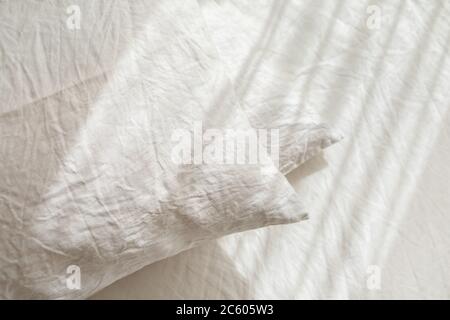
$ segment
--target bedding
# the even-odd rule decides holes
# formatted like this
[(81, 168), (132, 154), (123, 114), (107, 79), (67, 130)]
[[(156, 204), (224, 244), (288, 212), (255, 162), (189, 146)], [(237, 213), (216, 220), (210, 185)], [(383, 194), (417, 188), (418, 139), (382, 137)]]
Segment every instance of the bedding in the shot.
[(299, 60), (308, 59), (314, 54), (309, 50), (285, 51), (285, 43), (294, 43), (302, 41), (303, 30), (292, 25), (291, 21), (296, 19), (297, 11), (286, 11), (282, 19), (277, 18), (286, 1), (269, 2), (265, 1), (221, 1), (199, 0), (210, 36), (227, 68), (238, 97), (251, 125), (256, 128), (277, 128), (279, 135), (280, 152), (279, 157), (279, 167), (281, 172), (286, 174), (339, 140), (343, 137), (329, 128), (315, 111), (316, 106), (305, 99), (305, 89), (298, 80), (306, 72), (298, 67)]
[[(70, 1), (1, 1), (0, 6), (0, 49), (2, 53), (0, 84), (0, 107), (0, 299), (50, 298), (54, 299), (85, 298), (117, 280), (151, 263), (173, 255), (205, 241), (233, 233), (274, 224), (292, 223), (306, 219), (306, 214), (298, 196), (263, 149), (257, 163), (249, 163), (250, 152), (241, 158), (244, 162), (203, 162), (206, 148), (229, 143), (228, 137), (219, 143), (221, 132), (232, 130), (254, 132), (242, 112), (224, 68), (206, 34), (196, 1), (76, 1), (76, 6)], [(204, 139), (195, 142), (197, 133)], [(77, 11), (81, 20), (75, 22)], [(173, 152), (179, 146), (182, 152)]]
[[(310, 213), (309, 223), (270, 227), (229, 236), (200, 246), (151, 265), (99, 292), (94, 298), (101, 298), (250, 299), (450, 299), (450, 196), (450, 113), (449, 109), (450, 57), (449, 1), (355, 0), (249, 1), (213, 1), (214, 17), (219, 25), (225, 24), (237, 39), (261, 37), (268, 34), (265, 27), (271, 25), (274, 34), (280, 28), (287, 30), (285, 43), (278, 38), (269, 38), (261, 50), (270, 56), (274, 50), (285, 55), (287, 64), (265, 64), (267, 80), (279, 83), (278, 76), (290, 70), (298, 75), (277, 88), (280, 92), (295, 87), (302, 98), (325, 121), (341, 132), (346, 137), (322, 155), (309, 160), (286, 177), (301, 195)], [(237, 40), (229, 44), (228, 51), (247, 51), (247, 44)], [(257, 95), (265, 96), (267, 92), (260, 90)], [(221, 36), (232, 37), (219, 30)]]

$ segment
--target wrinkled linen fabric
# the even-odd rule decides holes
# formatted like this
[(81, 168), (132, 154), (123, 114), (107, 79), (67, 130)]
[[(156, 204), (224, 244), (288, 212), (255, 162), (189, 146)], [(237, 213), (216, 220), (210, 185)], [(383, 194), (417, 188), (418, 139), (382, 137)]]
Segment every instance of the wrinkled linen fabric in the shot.
[[(304, 71), (296, 84), (307, 89), (300, 93), (322, 118), (345, 136), (343, 140), (289, 174), (288, 178), (312, 214), (308, 222), (285, 226), (275, 226), (234, 235), (203, 245), (147, 267), (97, 294), (95, 298), (266, 299), (450, 299), (450, 165), (450, 26), (450, 0), (423, 1), (383, 0), (370, 1), (352, 0), (319, 0), (271, 1), (270, 5), (284, 10), (259, 11), (260, 1), (253, 1), (254, 9), (245, 11), (242, 33), (247, 33), (260, 26), (259, 18), (264, 18), (267, 24), (288, 24), (297, 35), (281, 49), (293, 64), (291, 69)], [(274, 78), (283, 66), (272, 65)], [(225, 14), (219, 20), (232, 19), (233, 15)], [(272, 52), (270, 40), (264, 50)], [(236, 7), (243, 1), (234, 1)], [(231, 1), (220, 1), (224, 5)]]
[[(2, 54), (0, 86), (0, 298), (84, 298), (117, 280), (155, 261), (168, 257), (204, 241), (232, 233), (265, 226), (299, 221), (307, 217), (298, 196), (283, 176), (270, 163), (265, 165), (177, 165), (171, 158), (173, 130), (184, 128), (189, 131), (195, 122), (201, 121), (205, 128), (251, 128), (241, 112), (230, 82), (205, 32), (196, 1), (106, 1), (77, 1), (81, 14), (80, 29), (69, 29), (65, 21), (71, 13), (72, 1), (0, 1), (0, 50)], [(80, 267), (81, 285), (77, 290), (67, 285), (71, 265)]]
[(239, 99), (251, 125), (256, 128), (275, 128), (279, 130), (279, 142), (280, 146), (279, 163), (280, 171), (286, 174), (331, 145), (342, 139), (341, 134), (332, 130), (323, 121), (316, 111), (317, 105), (305, 100), (305, 89), (301, 80), (311, 67), (299, 68), (299, 61), (310, 59), (314, 56), (314, 52), (307, 50), (285, 50), (286, 44), (303, 41), (303, 28), (297, 28), (294, 22), (298, 15), (298, 10), (285, 10), (288, 3), (284, 1), (261, 1), (245, 0), (227, 1), (199, 0), (210, 36), (227, 68)]

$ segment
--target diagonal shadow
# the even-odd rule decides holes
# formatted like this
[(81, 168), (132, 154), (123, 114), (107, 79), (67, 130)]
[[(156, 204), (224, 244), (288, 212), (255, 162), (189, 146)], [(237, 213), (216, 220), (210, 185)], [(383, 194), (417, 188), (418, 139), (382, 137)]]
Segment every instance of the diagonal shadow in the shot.
[[(386, 154), (380, 151), (377, 158), (371, 159), (373, 163), (367, 167), (375, 169), (369, 170), (368, 174), (363, 177), (365, 183), (368, 187), (362, 190), (362, 198), (368, 199), (374, 191), (371, 187), (371, 181), (374, 181), (380, 171), (382, 166), (386, 159)], [(390, 144), (391, 146), (393, 139), (397, 137), (396, 133), (398, 130), (399, 126), (395, 124), (395, 119), (391, 118), (386, 128), (384, 140), (392, 142)], [(409, 79), (414, 79), (414, 68), (413, 66), (420, 62), (422, 57), (420, 53), (424, 51), (419, 51), (417, 57), (413, 57), (409, 67), (410, 72), (407, 77)], [(353, 212), (350, 221), (357, 221), (362, 224), (364, 219), (359, 217), (357, 220), (358, 213), (361, 209), (360, 205), (354, 204), (353, 208), (349, 211)], [(348, 232), (341, 234), (341, 243), (352, 243), (352, 239), (355, 235), (354, 233)], [(437, 14), (441, 8), (441, 6), (437, 6), (433, 11), (429, 23), (428, 29), (432, 30)], [(374, 84), (366, 95), (363, 105), (370, 105), (370, 101), (373, 97), (373, 92), (375, 88)], [(424, 43), (426, 48), (429, 39), (427, 37), (427, 29), (423, 34), (421, 43)], [(358, 132), (362, 127), (362, 120), (361, 116), (358, 120), (356, 132)], [(335, 274), (331, 279), (332, 291), (336, 283), (334, 280), (338, 277)], [(400, 113), (405, 112), (404, 104), (402, 107), (397, 107), (396, 110)], [(405, 90), (403, 97), (408, 94), (408, 90)], [(346, 153), (349, 157), (351, 151)], [(348, 249), (343, 248), (344, 252)], [(326, 210), (327, 210), (331, 207), (328, 206)], [(345, 172), (344, 168), (341, 172)], [(408, 87), (405, 85), (404, 89)], [(394, 34), (395, 32), (390, 33)]]

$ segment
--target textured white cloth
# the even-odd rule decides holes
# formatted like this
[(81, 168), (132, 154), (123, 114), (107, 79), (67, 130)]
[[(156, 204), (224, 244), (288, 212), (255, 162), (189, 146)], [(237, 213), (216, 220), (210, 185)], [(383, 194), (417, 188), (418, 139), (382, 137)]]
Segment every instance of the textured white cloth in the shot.
[(210, 6), (220, 6), (222, 15), (215, 15), (218, 24), (229, 24), (227, 29), (237, 37), (226, 50), (238, 52), (247, 45), (237, 39), (266, 36), (265, 26), (273, 25), (272, 29), (283, 28), (285, 37), (274, 38), (261, 48), (270, 56), (274, 50), (286, 57), (281, 65), (264, 64), (268, 70), (265, 81), (277, 83), (280, 73), (289, 71), (300, 75), (292, 82), (284, 82), (287, 91), (294, 85), (305, 106), (311, 106), (322, 118), (345, 136), (343, 140), (326, 150), (323, 157), (314, 158), (287, 176), (306, 203), (310, 217), (308, 223), (272, 227), (230, 236), (154, 264), (104, 290), (96, 298), (293, 298), (304, 299), (313, 298), (450, 299), (450, 196), (450, 90), (450, 31), (449, 26), (450, 8), (448, 0), (422, 1), (385, 0), (367, 1), (354, 0), (234, 1), (214, 1)]
[[(179, 165), (172, 160), (172, 133), (179, 129), (190, 130), (196, 122), (201, 122), (205, 129), (250, 128), (240, 109), (223, 67), (205, 33), (199, 7), (195, 1), (77, 1), (81, 14), (80, 29), (71, 30), (65, 23), (68, 2), (0, 1), (0, 49), (5, 55), (1, 62), (0, 95), (0, 298), (84, 298), (113, 282), (153, 262), (170, 256), (204, 241), (232, 233), (273, 224), (295, 222), (307, 217), (298, 196), (281, 173), (258, 165)], [(72, 266), (79, 268), (81, 281), (79, 288), (67, 284), (74, 270)]]
[(340, 140), (341, 136), (331, 131), (316, 113), (317, 105), (305, 101), (305, 87), (300, 79), (308, 72), (308, 68), (299, 68), (299, 63), (313, 54), (306, 48), (300, 51), (295, 48), (286, 50), (286, 44), (302, 42), (302, 29), (291, 23), (298, 13), (294, 10), (283, 12), (283, 8), (289, 3), (285, 1), (220, 1), (200, 0), (199, 2), (212, 39), (217, 48), (230, 76), (241, 104), (252, 126), (256, 128), (277, 128), (279, 132), (280, 147), (279, 164), (280, 170), (284, 175), (319, 153), (325, 148)]

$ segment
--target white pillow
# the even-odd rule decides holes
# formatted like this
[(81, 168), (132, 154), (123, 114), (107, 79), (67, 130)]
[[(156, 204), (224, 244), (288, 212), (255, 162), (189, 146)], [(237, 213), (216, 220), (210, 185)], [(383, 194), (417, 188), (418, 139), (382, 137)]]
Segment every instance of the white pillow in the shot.
[[(195, 1), (132, 1), (126, 2), (96, 1), (78, 2), (85, 15), (79, 30), (68, 30), (62, 18), (59, 24), (52, 20), (58, 13), (65, 14), (65, 7), (59, 3), (30, 2), (30, 8), (13, 1), (1, 4), (0, 14), (18, 17), (16, 31), (24, 30), (18, 44), (1, 32), (0, 46), (7, 49), (9, 58), (4, 60), (3, 69), (40, 70), (45, 73), (28, 72), (25, 83), (10, 81), (17, 73), (2, 74), (3, 91), (9, 104), (0, 117), (0, 298), (85, 298), (113, 282), (153, 262), (168, 257), (208, 239), (214, 239), (230, 233), (276, 224), (295, 222), (304, 219), (306, 215), (297, 195), (283, 176), (270, 164), (178, 164), (174, 159), (174, 132), (189, 132), (200, 122), (203, 126), (202, 133), (212, 128), (220, 132), (226, 128), (249, 128), (247, 121), (238, 111), (238, 105), (224, 70), (204, 33)], [(92, 43), (105, 38), (105, 47), (111, 50), (97, 51), (99, 62), (105, 54), (118, 54), (108, 41), (128, 43), (113, 67), (76, 83), (60, 80), (61, 89), (55, 93), (48, 92), (56, 80), (48, 74), (80, 62), (70, 59), (90, 59), (92, 46), (87, 41), (81, 55), (66, 57), (54, 52), (47, 55), (45, 42), (59, 41), (61, 47), (75, 41), (71, 32), (77, 32), (78, 39), (85, 39), (91, 31), (90, 26), (101, 24), (110, 33), (92, 35)], [(45, 87), (39, 83), (40, 76), (50, 81)], [(211, 141), (202, 141), (201, 148), (211, 145)], [(30, 44), (31, 50), (16, 50)], [(120, 17), (122, 24), (110, 19)]]
[(251, 125), (255, 128), (279, 128), (280, 155), (279, 160), (280, 171), (286, 174), (340, 139), (340, 135), (332, 132), (320, 119), (312, 106), (306, 101), (308, 88), (306, 83), (310, 80), (302, 76), (314, 68), (315, 59), (303, 69), (298, 70), (299, 60), (306, 61), (316, 52), (308, 52), (307, 48), (300, 50), (303, 46), (302, 29), (292, 22), (298, 18), (295, 8), (295, 2), (272, 0), (255, 1), (251, 0), (227, 1), (199, 0), (206, 23), (213, 42), (217, 48), (220, 56), (227, 68), (239, 99)]

